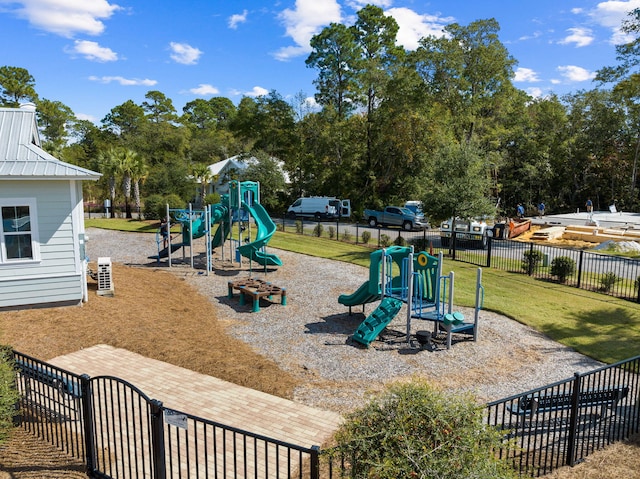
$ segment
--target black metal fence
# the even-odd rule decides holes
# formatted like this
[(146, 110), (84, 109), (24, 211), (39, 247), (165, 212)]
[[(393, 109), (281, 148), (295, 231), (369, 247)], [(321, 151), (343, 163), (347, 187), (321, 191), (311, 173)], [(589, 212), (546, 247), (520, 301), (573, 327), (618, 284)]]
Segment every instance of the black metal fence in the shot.
[(118, 378), (106, 376), (93, 377), (77, 375), (18, 352), (14, 352), (17, 372), (17, 385), (21, 395), (19, 407), (22, 427), (61, 450), (85, 463), (89, 477), (112, 478), (266, 478), (302, 478), (316, 479), (320, 477), (320, 451), (318, 447), (303, 447), (232, 427), (182, 412), (165, 408), (160, 401), (151, 399), (133, 385)]
[[(333, 455), (331, 448), (321, 451), (319, 447), (304, 447), (256, 434), (165, 407), (159, 401), (151, 399), (130, 383), (114, 377), (77, 375), (14, 351), (17, 368), (17, 385), (21, 393), (20, 414), (22, 427), (73, 457), (85, 462), (89, 477), (114, 478), (192, 478), (209, 477), (232, 478), (321, 478), (348, 477), (358, 458)], [(640, 356), (559, 382), (491, 403), (486, 406), (486, 423), (504, 433), (505, 446), (498, 453), (524, 475), (540, 476), (564, 465), (574, 465), (592, 452), (613, 442), (623, 440), (640, 431)]]
[(501, 457), (508, 458), (523, 475), (538, 476), (544, 475), (564, 465), (573, 466), (595, 451), (615, 442), (627, 439), (640, 431), (640, 356), (583, 374), (577, 374), (572, 378), (504, 399), (487, 404), (487, 424), (504, 432), (505, 446), (499, 452)]
[[(399, 229), (372, 228), (367, 225), (348, 223), (337, 221), (320, 221), (292, 220), (284, 218), (279, 222), (279, 230), (300, 234), (327, 238), (375, 248), (380, 248), (394, 245), (413, 245), (418, 249), (437, 253), (441, 251), (453, 260), (470, 263), (478, 266), (498, 269), (514, 273), (525, 274), (544, 281), (559, 282), (569, 286), (601, 293), (640, 303), (640, 260), (613, 255), (549, 245), (542, 243), (517, 241), (505, 239), (487, 238), (487, 248), (478, 247), (478, 243), (463, 241), (455, 231), (447, 247), (442, 247), (439, 230), (404, 231)], [(561, 263), (570, 272), (560, 280), (554, 269), (554, 260)]]

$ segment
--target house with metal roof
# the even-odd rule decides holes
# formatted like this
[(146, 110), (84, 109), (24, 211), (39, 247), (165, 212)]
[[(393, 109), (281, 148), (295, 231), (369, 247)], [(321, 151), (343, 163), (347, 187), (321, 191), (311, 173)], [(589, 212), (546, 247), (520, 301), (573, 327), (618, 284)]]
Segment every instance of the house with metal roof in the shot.
[(100, 179), (100, 174), (59, 160), (42, 149), (36, 119), (35, 104), (26, 104), (18, 108), (0, 108), (0, 309), (77, 304), (87, 300), (87, 271), (84, 247), (85, 235), (82, 190), (82, 181)]

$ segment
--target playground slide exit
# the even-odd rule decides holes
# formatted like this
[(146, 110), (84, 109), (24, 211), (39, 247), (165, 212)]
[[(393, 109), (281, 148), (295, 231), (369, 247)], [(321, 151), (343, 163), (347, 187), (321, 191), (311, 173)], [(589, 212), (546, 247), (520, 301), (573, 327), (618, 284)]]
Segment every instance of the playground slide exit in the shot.
[(268, 253), (262, 251), (263, 246), (267, 244), (275, 232), (277, 227), (267, 212), (261, 204), (255, 202), (251, 207), (242, 201), (242, 207), (247, 210), (254, 219), (257, 228), (257, 232), (255, 240), (238, 248), (241, 255), (259, 263), (257, 264), (268, 266), (282, 266), (282, 261), (277, 255)]

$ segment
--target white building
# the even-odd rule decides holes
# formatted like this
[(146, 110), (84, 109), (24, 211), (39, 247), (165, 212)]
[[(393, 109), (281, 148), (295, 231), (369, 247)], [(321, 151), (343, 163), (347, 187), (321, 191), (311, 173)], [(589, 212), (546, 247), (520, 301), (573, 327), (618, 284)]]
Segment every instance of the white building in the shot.
[(55, 305), (78, 304), (87, 299), (87, 283), (84, 244), (85, 238), (82, 190), (82, 180), (98, 180), (101, 174), (60, 161), (42, 149), (37, 127), (35, 105), (26, 104), (19, 108), (0, 108), (0, 309), (31, 307), (38, 305)]

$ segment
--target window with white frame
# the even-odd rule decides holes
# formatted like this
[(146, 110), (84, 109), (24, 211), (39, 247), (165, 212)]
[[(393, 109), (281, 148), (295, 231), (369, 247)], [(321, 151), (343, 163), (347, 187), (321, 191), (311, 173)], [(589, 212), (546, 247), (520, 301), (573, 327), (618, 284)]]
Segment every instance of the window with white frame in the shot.
[(31, 199), (5, 199), (0, 201), (0, 238), (1, 246), (0, 263), (7, 263), (19, 261), (28, 261), (38, 259), (38, 254), (35, 221), (35, 201)]

